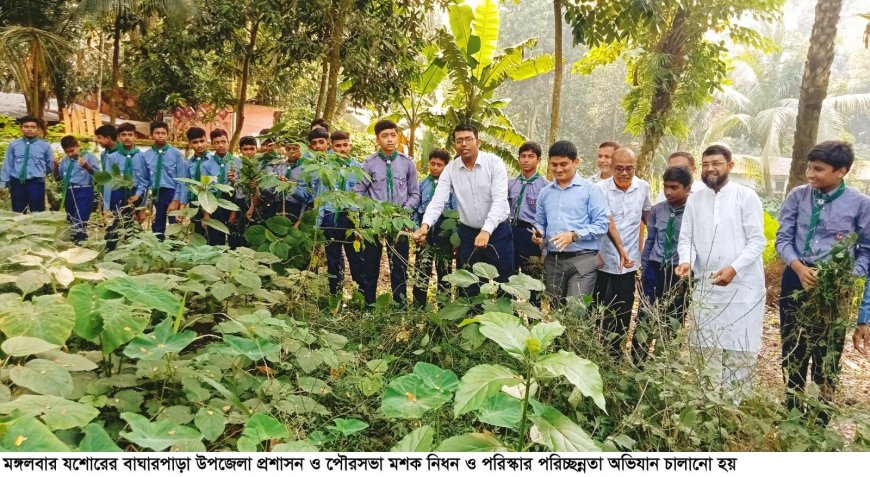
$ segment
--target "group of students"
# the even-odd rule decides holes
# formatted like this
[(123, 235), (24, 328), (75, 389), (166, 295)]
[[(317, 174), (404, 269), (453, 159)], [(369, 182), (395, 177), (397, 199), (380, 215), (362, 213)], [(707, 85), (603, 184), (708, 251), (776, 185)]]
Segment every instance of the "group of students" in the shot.
[[(579, 155), (571, 141), (557, 141), (548, 148), (548, 181), (542, 171), (543, 148), (530, 141), (518, 148), (519, 176), (510, 179), (503, 159), (481, 150), (477, 129), (469, 124), (456, 127), (451, 138), (457, 155), (438, 148), (428, 154), (428, 175), (420, 182), (414, 160), (399, 151), (399, 128), (387, 119), (374, 125), (377, 151), (359, 162), (350, 157), (350, 134), (329, 129), (327, 122), (314, 120), (307, 137), (310, 151), (335, 152), (350, 172), (330, 187), (302, 175), (308, 158), (296, 144), (285, 145), (286, 158), (276, 154), (274, 141), (245, 137), (240, 140), (240, 154), (251, 159), (260, 151), (259, 168), (298, 185), (283, 197), (264, 187), (250, 197), (240, 179), (241, 160), (230, 153), (227, 132), (190, 127), (186, 135), (193, 154), (189, 159), (167, 143), (168, 126), (160, 121), (150, 124), (152, 146), (143, 152), (135, 146), (135, 127), (128, 123), (97, 128), (96, 140), (103, 148), (100, 159), (83, 152), (71, 135), (60, 141), (66, 157), (56, 160), (48, 143), (38, 138), (40, 121), (25, 116), (21, 121), (22, 138), (10, 142), (0, 176), (0, 185), (10, 187), (14, 212), (45, 210), (45, 174), (52, 173), (63, 183), (63, 200), (76, 242), (87, 239), (86, 226), (94, 199), (93, 174), (99, 170), (123, 174), (127, 182), (108, 183), (102, 192), (104, 209), (116, 217), (105, 234), (109, 250), (118, 243), (118, 227), (134, 219), (136, 208), (154, 207), (152, 231), (162, 239), (172, 212), (195, 200), (179, 178), (201, 181), (204, 176), (236, 188), (232, 198), (240, 212), (221, 209), (194, 219), (197, 229), (213, 245), (241, 246), (246, 222), (263, 221), (282, 212), (295, 220), (314, 205), (315, 196), (334, 190), (353, 193), (404, 207), (419, 226), (410, 236), (417, 244), (413, 302), (425, 306), (433, 265), (438, 282), (451, 271), (455, 250), (443, 226), (445, 210), (456, 209), (459, 217), (457, 267), (467, 267), (482, 261), (496, 266), (500, 282), (521, 271), (532, 273), (534, 261), (543, 260), (543, 279), (552, 307), (561, 307), (568, 298), (588, 295), (611, 310), (601, 324), (606, 345), (615, 359), (620, 358), (631, 320), (637, 281), (644, 297), (637, 316), (638, 330), (656, 313), (672, 324), (683, 323), (690, 310), (694, 320), (691, 346), (703, 352), (722, 384), (735, 389), (749, 380), (761, 343), (766, 291), (762, 259), (766, 243), (761, 202), (754, 190), (729, 180), (734, 163), (729, 148), (713, 144), (701, 154), (701, 180), (695, 180), (696, 159), (688, 152), (670, 154), (661, 192), (653, 202), (649, 183), (635, 176), (636, 153), (612, 141), (598, 147), (598, 174), (587, 179), (578, 174)], [(791, 191), (782, 206), (775, 248), (785, 264), (780, 302), (783, 365), (792, 406), (800, 405), (794, 396), (805, 388), (807, 371), (827, 394), (833, 391), (845, 336), (837, 336), (833, 343), (813, 343), (799, 327), (793, 292), (816, 284), (815, 268), (839, 241), (854, 231), (855, 276), (867, 276), (870, 259), (870, 199), (843, 181), (855, 160), (850, 144), (826, 140), (808, 153), (807, 184)], [(345, 260), (367, 303), (375, 302), (383, 246), (387, 247), (392, 298), (405, 307), (410, 246), (407, 235), (377, 238), (358, 250), (353, 245), (351, 211), (323, 202), (316, 224), (324, 231), (330, 291), (341, 291)], [(865, 354), (870, 343), (870, 287), (866, 289), (853, 339), (857, 349)], [(634, 332), (631, 355), (640, 362), (649, 357), (652, 345)], [(231, 235), (203, 226), (203, 217), (228, 224)]]

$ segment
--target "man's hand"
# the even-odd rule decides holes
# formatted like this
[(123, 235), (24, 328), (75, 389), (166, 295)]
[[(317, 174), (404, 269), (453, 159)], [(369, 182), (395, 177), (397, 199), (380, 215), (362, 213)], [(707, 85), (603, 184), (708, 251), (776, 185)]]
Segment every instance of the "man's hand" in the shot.
[(233, 181), (235, 180), (235, 171), (231, 169), (228, 173), (227, 176), (228, 181), (232, 182)]
[(412, 234), (412, 238), (418, 245), (424, 243), (429, 229), (429, 224), (422, 224), (418, 230)]
[(246, 212), (246, 217), (248, 220), (252, 220), (254, 214), (254, 210), (255, 211), (253, 206), (252, 206), (248, 208)]
[(490, 233), (485, 231), (481, 231), (476, 237), (474, 243), (475, 248), (481, 248), (479, 249), (485, 248), (489, 245)]
[(134, 195), (128, 199), (128, 203), (130, 204), (134, 204), (139, 201), (140, 196), (138, 195)]
[(539, 230), (533, 228), (528, 230), (532, 233), (532, 237), (531, 239), (532, 243), (540, 247), (541, 246), (543, 245), (543, 235)]
[(628, 252), (623, 251), (620, 257), (621, 266), (623, 269), (627, 268), (631, 268), (635, 266), (636, 262), (629, 257), (627, 253)]
[(713, 284), (719, 286), (726, 286), (730, 284), (736, 276), (737, 272), (732, 266), (728, 266), (719, 270), (712, 275)]
[(236, 221), (237, 218), (236, 211), (231, 211), (228, 219), (228, 223), (231, 225), (234, 225)]
[(180, 201), (178, 200), (175, 200), (171, 201), (167, 209), (168, 212), (179, 210), (180, 206)]
[(563, 250), (574, 241), (574, 234), (570, 231), (566, 231), (568, 232), (563, 232), (556, 235), (550, 239), (550, 243), (551, 243), (556, 247), (557, 251), (561, 252)]
[(678, 265), (675, 269), (675, 274), (680, 278), (689, 278), (691, 272), (691, 268), (690, 264), (686, 262), (687, 263), (682, 263)]
[(816, 284), (818, 279), (816, 271), (812, 268), (803, 264), (798, 260), (793, 260), (790, 266), (798, 277), (804, 289), (812, 288)]
[(866, 356), (870, 347), (870, 325), (866, 324), (859, 324), (854, 331), (852, 339), (855, 349), (861, 354)]

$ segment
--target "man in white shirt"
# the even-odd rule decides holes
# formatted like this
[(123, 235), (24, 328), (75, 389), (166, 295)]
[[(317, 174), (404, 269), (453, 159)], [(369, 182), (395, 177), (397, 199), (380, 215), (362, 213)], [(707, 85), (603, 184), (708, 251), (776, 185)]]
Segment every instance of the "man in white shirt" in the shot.
[[(694, 179), (696, 172), (695, 159), (691, 153), (682, 151), (678, 151), (673, 153), (668, 157), (667, 162), (668, 167), (681, 167), (690, 170)], [(695, 179), (691, 186), (691, 192), (699, 191), (707, 187), (703, 181)], [(655, 199), (654, 204), (656, 204), (666, 201), (663, 189)]]
[(715, 371), (722, 387), (730, 393), (735, 401), (739, 401), (741, 388), (748, 385), (761, 345), (763, 316), (766, 293), (762, 257), (766, 245), (761, 201), (753, 190), (729, 180), (729, 174), (734, 165), (729, 148), (713, 144), (702, 153), (702, 177), (707, 187), (690, 195), (685, 209), (678, 246), (679, 263), (675, 273), (681, 277), (695, 276), (692, 311), (696, 328), (690, 334), (691, 346), (700, 354), (705, 365)]
[[(444, 169), (431, 201), (426, 209), (419, 229), (414, 235), (414, 240), (421, 244), (431, 226), (437, 221), (452, 192), (460, 218), (458, 233), (460, 240), (458, 266), (470, 266), (478, 262), (489, 263), (497, 268), (500, 281), (506, 281), (514, 269), (514, 248), (510, 224), (508, 220), (510, 212), (508, 201), (508, 180), (506, 168), (502, 160), (493, 154), (479, 151), (480, 143), (476, 127), (469, 125), (458, 125), (453, 132), (455, 148), (460, 160), (451, 161)], [(471, 296), (477, 295), (478, 287), (468, 287), (465, 292)]]
[(613, 173), (611, 163), (614, 152), (621, 147), (619, 143), (612, 141), (607, 141), (600, 144), (598, 148), (597, 159), (597, 166), (600, 171), (588, 179), (594, 183), (596, 183), (613, 177)]
[(636, 154), (629, 148), (620, 148), (615, 151), (612, 158), (613, 177), (595, 184), (603, 191), (608, 206), (610, 217), (610, 224), (607, 236), (601, 238), (604, 262), (604, 266), (598, 271), (594, 296), (597, 303), (610, 308), (610, 313), (606, 316), (602, 325), (604, 338), (611, 354), (615, 359), (622, 355), (622, 341), (629, 327), (634, 300), (636, 273), (640, 263), (641, 224), (645, 224), (651, 208), (649, 183), (635, 176), (636, 164)]

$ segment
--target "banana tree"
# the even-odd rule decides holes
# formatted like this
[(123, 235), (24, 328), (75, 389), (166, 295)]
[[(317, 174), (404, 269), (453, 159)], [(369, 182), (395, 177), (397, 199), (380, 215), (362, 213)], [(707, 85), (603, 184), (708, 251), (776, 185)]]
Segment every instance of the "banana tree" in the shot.
[(484, 148), (499, 155), (511, 163), (515, 161), (515, 153), (504, 146), (517, 147), (527, 140), (516, 129), (504, 112), (509, 100), (494, 97), (498, 87), (508, 81), (523, 81), (553, 71), (554, 61), (552, 54), (526, 58), (526, 51), (537, 43), (535, 39), (529, 39), (499, 51), (497, 47), (499, 32), (499, 2), (495, 0), (482, 0), (475, 9), (466, 4), (455, 4), (448, 7), (450, 33), (440, 37), (437, 42), (441, 49), (440, 57), (445, 63), (451, 82), (439, 112), (432, 110), (422, 114), (422, 122), (430, 128), (447, 136), (448, 145), (452, 145), (452, 130), (456, 125), (466, 123), (475, 125), (483, 134), (497, 141), (485, 143)]

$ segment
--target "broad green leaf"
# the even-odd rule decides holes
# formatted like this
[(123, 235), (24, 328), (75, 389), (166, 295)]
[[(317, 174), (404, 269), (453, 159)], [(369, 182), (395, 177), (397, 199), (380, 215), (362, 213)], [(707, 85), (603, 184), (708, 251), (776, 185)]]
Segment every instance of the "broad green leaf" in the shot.
[(246, 230), (244, 235), (246, 239), (251, 245), (254, 249), (258, 247), (264, 243), (268, 242), (265, 236), (266, 227), (260, 225), (255, 225), (250, 227)]
[(555, 339), (563, 334), (566, 328), (558, 322), (540, 322), (531, 328), (531, 336), (539, 341), (542, 350), (552, 345)]
[(425, 385), (431, 387), (436, 390), (445, 392), (452, 393), (458, 388), (458, 378), (453, 372), (428, 363), (418, 362), (413, 369), (413, 373), (421, 377)]
[(230, 272), (235, 271), (241, 269), (241, 264), (240, 260), (234, 257), (223, 255), (215, 262), (215, 268), (220, 271), (225, 272)]
[(148, 325), (151, 318), (140, 311), (126, 304), (123, 299), (112, 299), (110, 300), (100, 300), (98, 307), (99, 312), (103, 320), (103, 329), (100, 335), (101, 345), (104, 353), (109, 353), (141, 334)]
[(306, 441), (300, 441), (298, 440), (285, 443), (275, 444), (271, 449), (272, 452), (319, 452), (319, 448), (313, 445)]
[(217, 202), (220, 208), (221, 208), (232, 211), (238, 211), (241, 209), (235, 203), (225, 199), (218, 199)]
[(5, 436), (3, 440), (3, 447), (9, 451), (28, 452), (37, 452), (41, 453), (50, 452), (69, 452), (70, 450), (58, 437), (54, 435), (48, 427), (34, 418), (30, 417), (25, 417), (15, 421), (5, 429)]
[(498, 393), (485, 401), (481, 407), (477, 410), (478, 421), (495, 426), (515, 429), (522, 417), (522, 402), (515, 398), (502, 393)]
[(534, 400), (530, 400), (536, 415), (530, 416), (540, 434), (542, 443), (554, 452), (600, 452), (600, 448), (582, 428), (554, 408), (540, 403)]
[(474, 19), (472, 23), (472, 35), (476, 36), (480, 38), (480, 49), (473, 57), (478, 61), (477, 72), (474, 77), (480, 78), (482, 75), (480, 73), (484, 68), (492, 63), (498, 43), (500, 17), (498, 0), (483, 0), (478, 3), (474, 13)]
[(238, 354), (244, 355), (253, 361), (258, 361), (268, 356), (275, 357), (280, 353), (280, 345), (272, 343), (265, 339), (259, 337), (252, 339), (240, 337), (233, 335), (224, 335), (223, 340), (228, 346), (229, 349)]
[(438, 452), (501, 452), (509, 450), (494, 435), (487, 433), (469, 433), (446, 439), (434, 450)]
[(130, 277), (115, 277), (102, 283), (97, 286), (98, 293), (102, 294), (107, 290), (122, 296), (133, 303), (149, 308), (156, 309), (174, 317), (178, 311), (181, 305), (179, 298), (163, 288), (158, 286), (145, 283), (140, 280), (135, 280)]
[(41, 339), (54, 344), (63, 345), (71, 334), (75, 319), (73, 308), (67, 304), (61, 295), (46, 295), (36, 296), (30, 301), (23, 301), (19, 295), (12, 293), (0, 295), (0, 329), (7, 337), (20, 336), (27, 336)]
[(73, 401), (61, 397), (27, 394), (23, 394), (13, 401), (0, 404), (0, 414), (5, 414), (17, 416), (40, 417), (51, 430), (66, 429), (85, 426), (99, 414), (98, 410), (91, 406)]
[(197, 195), (197, 199), (201, 208), (209, 214), (213, 214), (218, 207), (217, 198), (212, 192), (207, 190)]
[(382, 376), (378, 375), (371, 376), (366, 376), (361, 379), (358, 384), (358, 387), (360, 391), (364, 396), (368, 397), (372, 396), (380, 391), (384, 384), (384, 380)]
[(437, 316), (444, 321), (456, 321), (465, 317), (471, 309), (471, 306), (455, 302), (445, 304), (439, 311)]
[(537, 375), (548, 374), (554, 376), (563, 376), (576, 386), (579, 391), (592, 399), (598, 407), (606, 412), (605, 399), (603, 393), (603, 383), (597, 365), (586, 359), (581, 358), (572, 352), (561, 350), (556, 353), (543, 356), (535, 363), (535, 367)]
[(70, 288), (67, 297), (68, 304), (72, 306), (75, 316), (74, 330), (77, 335), (90, 341), (94, 341), (102, 331), (102, 319), (100, 316), (98, 307), (100, 298), (93, 286), (89, 284), (77, 284)]
[(476, 275), (465, 269), (460, 269), (446, 276), (441, 279), (444, 281), (461, 288), (465, 288), (479, 283), (479, 279)]
[(433, 450), (434, 436), (434, 429), (428, 425), (424, 425), (408, 434), (394, 446), (389, 450), (392, 452), (430, 452)]
[(471, 368), (461, 379), (454, 398), (454, 416), (457, 417), (480, 408), (487, 399), (499, 392), (502, 386), (513, 386), (521, 383), (522, 379), (511, 370), (501, 365), (482, 364)]
[(305, 373), (309, 373), (313, 371), (323, 364), (323, 359), (322, 355), (314, 350), (307, 348), (300, 348), (295, 354), (297, 361), (297, 363)]
[(531, 336), (529, 330), (521, 324), (519, 318), (505, 313), (497, 312), (488, 312), (480, 316), (478, 320), (481, 334), (492, 340), (513, 357), (520, 360), (524, 359), (524, 354), (527, 341)]
[(108, 400), (107, 404), (122, 411), (133, 412), (137, 412), (139, 411), (144, 400), (142, 393), (132, 389), (126, 389), (116, 393), (113, 397)]
[(75, 276), (69, 268), (65, 266), (54, 266), (47, 269), (48, 273), (53, 277), (55, 281), (63, 287), (67, 287), (75, 280)]
[(99, 252), (81, 247), (74, 247), (58, 253), (58, 256), (64, 260), (69, 264), (76, 265), (90, 262), (99, 256)]
[(0, 404), (9, 402), (11, 399), (11, 391), (9, 387), (4, 384), (0, 384)]
[(250, 417), (244, 428), (243, 434), (258, 443), (267, 440), (285, 438), (289, 436), (289, 432), (284, 424), (283, 424), (276, 419), (266, 414), (258, 413)]
[(199, 379), (216, 390), (226, 399), (230, 402), (239, 410), (247, 414), (251, 414), (247, 406), (233, 393), (220, 383), (209, 377), (201, 375), (197, 375)]
[(494, 280), (499, 277), (499, 273), (496, 267), (488, 263), (482, 262), (478, 262), (473, 265), (472, 270), (474, 274), (487, 280)]
[(36, 393), (57, 396), (66, 396), (72, 393), (73, 389), (73, 384), (72, 377), (68, 371), (58, 364), (51, 361), (40, 359), (34, 359), (26, 363), (25, 366), (17, 366), (12, 368), (9, 373), (10, 378), (15, 385), (27, 388)]
[(270, 218), (266, 221), (266, 225), (270, 231), (279, 236), (284, 236), (288, 234), (293, 227), (293, 222), (285, 216), (277, 215)]
[(234, 274), (233, 279), (234, 277), (235, 281), (241, 285), (255, 290), (260, 288), (262, 284), (260, 277), (255, 273), (251, 271), (245, 270), (241, 270)]
[(124, 350), (125, 355), (132, 358), (159, 359), (169, 353), (179, 353), (192, 342), (196, 337), (196, 332), (188, 330), (178, 333), (173, 332), (173, 319), (167, 318), (153, 329), (151, 333), (141, 335), (133, 339)]
[(290, 395), (279, 402), (276, 406), (283, 411), (292, 414), (299, 414), (301, 415), (314, 413), (320, 415), (329, 415), (330, 411), (313, 399), (311, 397), (299, 395)]
[(102, 426), (96, 423), (92, 423), (83, 428), (84, 436), (80, 442), (78, 448), (79, 452), (122, 452), (123, 450), (117, 446)]
[(60, 345), (47, 342), (47, 341), (37, 338), (22, 336), (15, 336), (4, 341), (0, 347), (8, 356), (17, 357), (32, 355), (58, 349)]
[(71, 354), (63, 352), (59, 350), (50, 351), (38, 354), (37, 357), (53, 362), (58, 364), (68, 371), (89, 371), (96, 368), (97, 364), (83, 356), (79, 354)]
[(323, 395), (331, 393), (331, 388), (325, 381), (311, 377), (304, 376), (298, 378), (298, 386), (302, 391), (310, 394)]
[(215, 285), (211, 288), (211, 292), (215, 299), (219, 301), (223, 301), (230, 297), (234, 295), (238, 292), (238, 288), (232, 283), (221, 282)]
[(466, 4), (457, 4), (453, 3), (448, 6), (448, 14), (451, 32), (455, 39), (455, 43), (458, 48), (462, 50), (466, 49), (468, 44), (468, 40), (471, 35), (471, 25), (474, 18), (474, 12), (471, 6)]
[(17, 286), (25, 296), (51, 283), (50, 276), (41, 270), (28, 270), (19, 274), (15, 282)]
[(187, 440), (201, 441), (202, 436), (199, 432), (189, 427), (176, 424), (167, 419), (151, 422), (144, 416), (128, 412), (121, 413), (121, 418), (129, 424), (130, 432), (120, 431), (120, 436), (142, 448), (146, 448), (158, 451), (162, 451), (172, 446)]
[(190, 407), (182, 405), (174, 405), (162, 409), (156, 416), (156, 419), (166, 419), (176, 424), (183, 425), (187, 424), (194, 420), (194, 416), (191, 411)]
[(517, 66), (508, 70), (507, 75), (514, 81), (521, 81), (532, 78), (539, 75), (546, 74), (554, 70), (555, 64), (555, 60), (552, 55), (546, 54), (531, 58), (525, 59)]
[(448, 402), (451, 396), (450, 392), (439, 390), (425, 384), (423, 379), (418, 374), (408, 374), (392, 380), (386, 387), (382, 399), (381, 410), (386, 417), (416, 419), (422, 418), (426, 411), (439, 408)]
[(226, 419), (221, 410), (204, 407), (198, 410), (194, 419), (194, 423), (201, 433), (206, 441), (213, 441), (222, 435), (224, 431), (226, 423)]
[(346, 437), (362, 431), (368, 428), (369, 424), (358, 419), (351, 419), (335, 418), (333, 426), (327, 426), (327, 428), (340, 434)]

